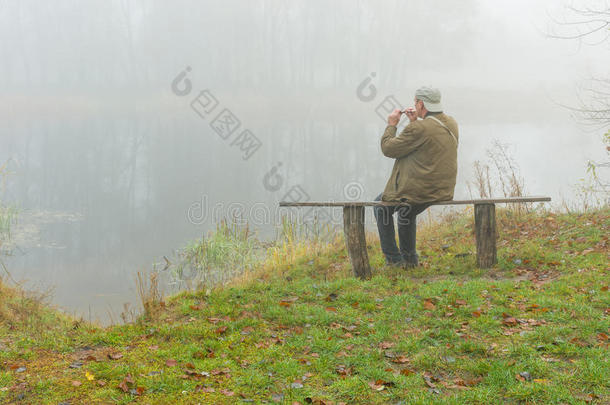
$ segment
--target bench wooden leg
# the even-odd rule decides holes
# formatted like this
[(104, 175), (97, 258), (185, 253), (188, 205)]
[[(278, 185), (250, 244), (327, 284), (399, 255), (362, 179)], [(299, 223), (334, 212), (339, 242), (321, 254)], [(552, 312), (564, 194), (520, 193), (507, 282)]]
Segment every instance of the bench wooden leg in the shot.
[(344, 229), (347, 248), (353, 269), (356, 276), (362, 279), (367, 279), (371, 277), (371, 270), (369, 262), (365, 236), (364, 222), (365, 216), (365, 206), (343, 206)]
[(493, 203), (474, 204), (475, 218), (475, 232), (477, 255), (477, 264), (479, 268), (489, 268), (497, 263), (496, 239), (497, 235), (496, 230), (495, 205)]

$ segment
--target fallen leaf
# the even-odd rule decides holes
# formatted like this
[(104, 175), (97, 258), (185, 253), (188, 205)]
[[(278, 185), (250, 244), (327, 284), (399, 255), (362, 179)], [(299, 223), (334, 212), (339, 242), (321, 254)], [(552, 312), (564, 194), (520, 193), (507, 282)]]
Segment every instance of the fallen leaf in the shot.
[(570, 339), (570, 342), (580, 347), (586, 347), (587, 345), (587, 343), (586, 343), (579, 338), (577, 337), (573, 337), (575, 338)]
[[(335, 404), (333, 401), (329, 400), (314, 398), (307, 397), (306, 399), (305, 397), (305, 402), (309, 404), (318, 405), (333, 405)], [(336, 404), (339, 405), (343, 403), (341, 403)]]
[(122, 358), (123, 356), (122, 354), (118, 353), (110, 353), (112, 354), (108, 354), (108, 358), (112, 360), (117, 360)]
[(192, 357), (197, 359), (210, 358), (215, 358), (215, 352), (208, 348), (205, 352), (203, 351), (198, 351), (194, 353), (193, 353)]
[(78, 381), (72, 381), (71, 385), (75, 387), (80, 387), (82, 384), (82, 382)]
[(398, 356), (392, 360), (393, 363), (402, 364), (408, 363), (409, 361), (409, 360), (406, 356), (402, 355)]
[(391, 351), (385, 351), (384, 354), (385, 357), (388, 358), (392, 358), (392, 359), (396, 357), (396, 354)]
[(218, 334), (224, 334), (227, 330), (227, 326), (223, 326), (216, 329), (215, 333)]
[(215, 389), (211, 387), (207, 387), (202, 385), (199, 385), (195, 387), (195, 392), (212, 393), (216, 392), (215, 391)]
[(516, 318), (512, 317), (508, 317), (504, 318), (502, 323), (507, 326), (513, 326), (517, 325), (518, 322), (517, 322)]
[(375, 391), (381, 391), (385, 389), (385, 386), (383, 384), (379, 385), (374, 382), (370, 382), (369, 385), (369, 387)]
[(177, 361), (174, 359), (167, 359), (165, 363), (167, 367), (173, 367), (177, 365)]
[(475, 378), (466, 380), (464, 382), (466, 386), (474, 386), (478, 384), (483, 381), (483, 377), (479, 377), (481, 376)]
[(281, 299), (279, 303), (282, 306), (286, 306), (284, 307), (290, 306), (290, 305), (298, 300), (298, 297), (290, 297), (282, 299)]
[(347, 367), (343, 365), (339, 365), (336, 369), (336, 371), (339, 375), (344, 376), (348, 376), (352, 375), (353, 371), (353, 368), (351, 367)]
[(380, 379), (379, 379), (374, 382), (370, 382), (369, 385), (373, 390), (377, 391), (381, 391), (385, 389), (386, 388), (393, 387), (395, 384), (392, 382), (387, 382)]
[(582, 398), (586, 403), (590, 403), (594, 401), (595, 400), (600, 399), (598, 398), (600, 397), (593, 393), (589, 393), (583, 398)]
[(328, 302), (331, 302), (336, 300), (338, 296), (336, 293), (331, 293), (324, 299)]
[(186, 369), (185, 372), (187, 376), (194, 376), (198, 377), (203, 376), (200, 373), (195, 370), (191, 369)]
[(391, 348), (395, 346), (395, 343), (384, 341), (379, 344), (379, 348), (383, 350)]
[(211, 375), (215, 376), (219, 376), (223, 375), (230, 376), (230, 369), (225, 367), (226, 368), (220, 369), (215, 369), (211, 371), (210, 372)]
[(461, 378), (458, 377), (453, 380), (453, 381), (455, 385), (461, 386), (465, 386), (467, 385), (465, 381)]
[(425, 383), (428, 387), (433, 389), (437, 387), (436, 386), (432, 380), (432, 377), (426, 374), (425, 373), (423, 377)]
[(126, 382), (124, 381), (122, 381), (119, 385), (118, 387), (124, 392), (126, 393), (129, 392), (129, 389)]
[(434, 310), (436, 307), (434, 303), (431, 300), (427, 299), (425, 301), (424, 299), (423, 307), (428, 310)]

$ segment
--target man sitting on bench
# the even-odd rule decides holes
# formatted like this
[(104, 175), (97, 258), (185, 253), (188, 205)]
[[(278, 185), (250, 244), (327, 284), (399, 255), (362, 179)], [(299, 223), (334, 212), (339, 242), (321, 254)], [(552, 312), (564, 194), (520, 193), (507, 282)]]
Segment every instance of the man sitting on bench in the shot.
[[(382, 249), (388, 265), (399, 266), (406, 268), (417, 267), (419, 263), (416, 251), (416, 216), (436, 201), (452, 200), (456, 182), (457, 166), (458, 128), (456, 121), (451, 117), (443, 113), (440, 90), (423, 86), (415, 92), (415, 108), (408, 108), (403, 111), (396, 109), (388, 116), (388, 123), (381, 140), (381, 148), (384, 155), (395, 160), (392, 172), (383, 192), (374, 201), (406, 202), (407, 206), (377, 206), (374, 210)], [(397, 126), (402, 113), (406, 114), (410, 122), (397, 137)], [(393, 216), (396, 211), (400, 249), (397, 248)]]

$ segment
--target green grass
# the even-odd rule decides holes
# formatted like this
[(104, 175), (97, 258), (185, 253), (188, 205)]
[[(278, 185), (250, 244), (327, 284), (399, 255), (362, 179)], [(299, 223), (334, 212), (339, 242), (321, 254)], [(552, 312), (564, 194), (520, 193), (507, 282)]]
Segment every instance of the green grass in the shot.
[(251, 269), (256, 263), (260, 262), (261, 250), (260, 244), (247, 226), (243, 227), (223, 221), (217, 225), (216, 231), (189, 244), (180, 252), (179, 262), (177, 266), (172, 267), (173, 282), (189, 289), (200, 289), (210, 284), (218, 284), (235, 277)]
[[(0, 201), (0, 248), (2, 245), (2, 240), (10, 237), (11, 228), (15, 221), (17, 213), (17, 209), (13, 206), (7, 206)], [(8, 173), (7, 168), (10, 162), (6, 162), (0, 165), (0, 185), (4, 185), (4, 182)]]
[[(79, 403), (222, 404), (245, 403), (478, 404), (501, 403), (577, 404), (610, 402), (608, 339), (610, 333), (609, 252), (610, 209), (580, 215), (537, 212), (517, 216), (507, 211), (499, 211), (498, 266), (489, 270), (476, 269), (471, 215), (456, 215), (437, 225), (421, 227), (418, 236), (423, 265), (409, 272), (395, 268), (384, 268), (378, 241), (371, 235), (369, 253), (375, 276), (367, 281), (353, 279), (341, 238), (328, 243), (308, 244), (289, 239), (270, 249), (267, 261), (226, 287), (173, 296), (161, 305), (158, 318), (104, 329), (84, 324), (76, 325), (44, 308), (37, 328), (22, 320), (0, 325), (0, 401), (40, 404)], [(69, 368), (77, 360), (84, 364), (77, 368)], [(118, 387), (130, 375), (124, 386), (128, 393)]]
[(11, 227), (14, 223), (16, 217), (17, 211), (15, 207), (9, 206), (5, 206), (0, 203), (0, 239), (6, 238), (10, 238)]

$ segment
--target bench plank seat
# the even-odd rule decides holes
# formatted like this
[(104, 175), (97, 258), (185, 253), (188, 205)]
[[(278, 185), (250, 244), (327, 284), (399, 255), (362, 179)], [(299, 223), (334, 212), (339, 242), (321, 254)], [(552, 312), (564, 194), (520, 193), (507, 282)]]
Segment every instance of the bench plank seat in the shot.
[[(280, 202), (279, 207), (332, 207), (355, 206), (376, 206), (380, 205), (391, 206), (395, 206), (408, 205), (408, 203), (400, 202), (368, 201), (358, 202), (360, 201), (335, 201), (319, 202), (312, 201), (308, 202)], [(551, 197), (539, 196), (532, 196), (528, 197), (513, 197), (489, 199), (454, 200), (433, 202), (432, 205), (464, 205), (479, 204), (512, 203), (541, 202), (546, 202), (551, 201)]]

